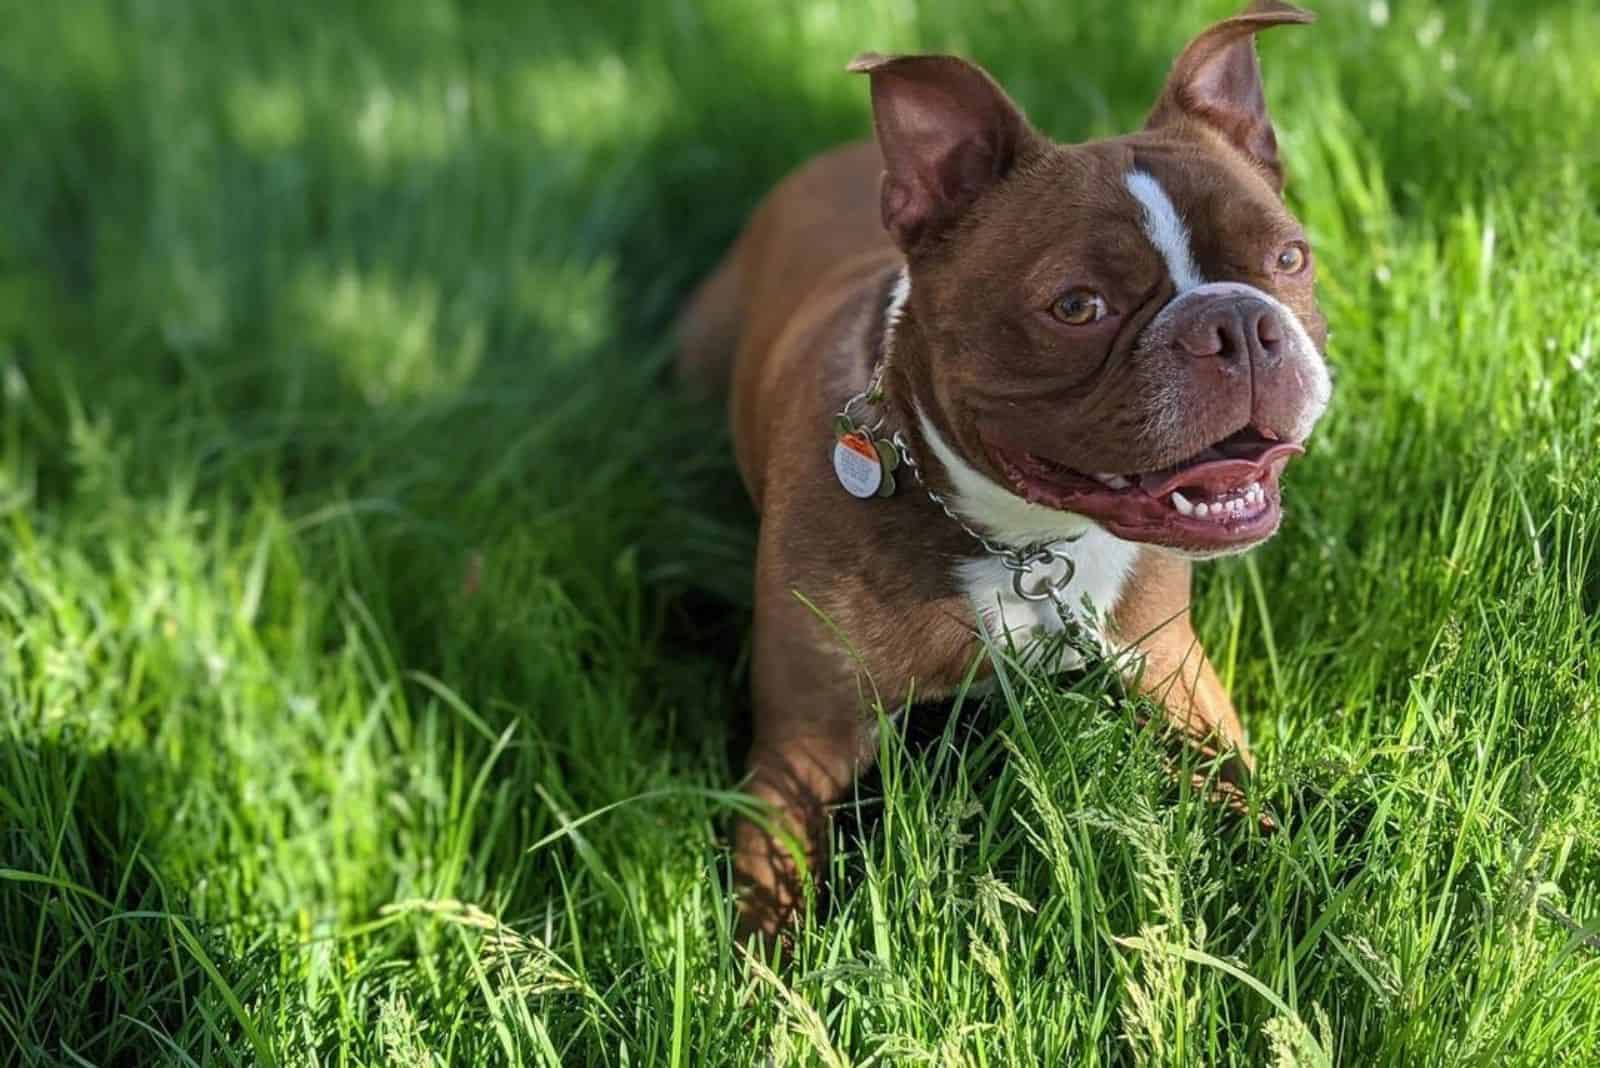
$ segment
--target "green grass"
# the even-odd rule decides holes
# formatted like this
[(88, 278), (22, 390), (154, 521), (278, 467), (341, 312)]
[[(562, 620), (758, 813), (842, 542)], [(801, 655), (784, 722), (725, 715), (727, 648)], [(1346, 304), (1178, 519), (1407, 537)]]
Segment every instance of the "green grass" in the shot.
[(699, 0), (217, 4), (9, 1), (0, 17), (0, 868), (0, 1064), (153, 1064), (1108, 1064), (1591, 1065), (1600, 1062), (1600, 955), (1556, 917), (1600, 926), (1600, 282), (1599, 9), (1577, 2), (1320, 3), (1320, 26), (1272, 32), (1263, 49), (1295, 202), (1317, 245), (1338, 394), (1310, 455), (1292, 471), (1287, 529), (1253, 558), (1207, 567), (1198, 598), (1204, 633), (1259, 745), (1259, 793), (1289, 829), (1264, 837), (1171, 784), (1155, 744), (1097, 687), (1010, 676), (1007, 696), (932, 731), (931, 747), (884, 739), (884, 773), (841, 829), (831, 896), (780, 971), (743, 966), (731, 946), (725, 886), (753, 526), (714, 415), (675, 401), (663, 384), (670, 313), (772, 181), (811, 152), (867, 130), (864, 83), (840, 71), (858, 49), (955, 48), (990, 65), (1042, 126), (1068, 140), (1136, 124), (1182, 40), (1233, 5)]

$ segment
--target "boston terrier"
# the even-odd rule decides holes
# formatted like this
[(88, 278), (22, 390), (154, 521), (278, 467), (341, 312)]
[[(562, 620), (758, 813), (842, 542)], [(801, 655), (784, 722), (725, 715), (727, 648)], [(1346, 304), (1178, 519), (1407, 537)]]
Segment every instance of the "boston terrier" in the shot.
[(836, 149), (802, 166), (765, 199), (722, 264), (692, 297), (679, 322), (681, 378), (728, 394), (737, 467), (759, 514), (752, 662), (754, 733), (747, 790), (772, 814), (740, 823), (733, 838), (742, 932), (772, 936), (791, 924), (827, 841), (827, 812), (874, 756), (875, 703), (886, 709), (955, 693), (994, 647), (1046, 649), (1060, 670), (1102, 657), (1192, 742), (1242, 773), (1253, 764), (1235, 709), (1194, 634), (1189, 613), (1192, 561), (1243, 551), (1268, 539), (1281, 524), (1280, 476), (1329, 403), (1325, 321), (1315, 301), (1313, 255), (1304, 230), (1282, 201), (1284, 174), (1263, 93), (1254, 36), (1265, 28), (1314, 18), (1287, 3), (1262, 0), (1204, 31), (1181, 52), (1142, 130), (1070, 146), (1037, 131), (985, 70), (952, 55), (861, 55), (848, 67), (869, 79), (876, 141)]

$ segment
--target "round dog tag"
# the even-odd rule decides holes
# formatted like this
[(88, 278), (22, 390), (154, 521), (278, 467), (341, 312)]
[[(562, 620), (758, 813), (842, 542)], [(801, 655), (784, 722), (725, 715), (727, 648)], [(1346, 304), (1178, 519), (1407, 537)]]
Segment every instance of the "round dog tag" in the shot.
[(840, 484), (852, 495), (858, 498), (869, 498), (878, 493), (884, 478), (883, 464), (877, 449), (868, 434), (858, 430), (838, 436), (833, 453), (833, 466)]

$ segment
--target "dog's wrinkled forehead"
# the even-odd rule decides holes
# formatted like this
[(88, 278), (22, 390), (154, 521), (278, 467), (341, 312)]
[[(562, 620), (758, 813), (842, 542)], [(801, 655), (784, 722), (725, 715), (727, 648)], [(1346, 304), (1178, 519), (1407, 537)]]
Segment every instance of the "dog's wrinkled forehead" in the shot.
[[(993, 194), (937, 253), (921, 259), (923, 283), (939, 296), (924, 311), (949, 330), (995, 309), (995, 293), (1017, 292), (1016, 306), (1046, 307), (1069, 286), (1086, 286), (1102, 292), (1124, 312), (1165, 291), (1169, 297), (1209, 282), (1231, 281), (1270, 286), (1264, 267), (1285, 242), (1304, 240), (1303, 230), (1277, 194), (1251, 166), (1220, 147), (1214, 149), (1142, 135), (1057, 147)], [(973, 287), (972, 277), (995, 280), (993, 285)]]
[(1135, 205), (1138, 228), (1161, 261), (1176, 291), (1181, 293), (1211, 281), (1232, 280), (1247, 281), (1260, 274), (1264, 258), (1285, 242), (1304, 239), (1302, 228), (1273, 190), (1249, 167), (1220, 153), (1212, 158), (1197, 153), (1178, 158), (1162, 154), (1134, 151), (1119, 181)]

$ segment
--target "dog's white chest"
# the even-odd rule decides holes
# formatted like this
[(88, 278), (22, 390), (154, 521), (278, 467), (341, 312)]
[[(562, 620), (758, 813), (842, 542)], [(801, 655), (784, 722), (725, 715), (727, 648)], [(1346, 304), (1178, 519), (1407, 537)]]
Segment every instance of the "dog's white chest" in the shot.
[[(956, 565), (956, 578), (992, 639), (1002, 645), (1010, 643), (1020, 650), (1042, 635), (1061, 633), (1064, 625), (1051, 601), (1029, 601), (1016, 594), (1012, 573), (995, 557), (988, 556)], [(1055, 545), (1073, 560), (1075, 570), (1064, 597), (1080, 624), (1085, 624), (1096, 638), (1103, 642), (1105, 619), (1115, 607), (1137, 556), (1139, 546), (1118, 538), (1094, 526), (1075, 541)], [(1059, 579), (1066, 565), (1060, 562), (1035, 566), (1025, 585), (1036, 589), (1048, 572), (1050, 578)], [(1069, 648), (1064, 648), (1055, 670), (1070, 670), (1082, 666), (1082, 658)], [(1085, 619), (1083, 605), (1086, 598), (1092, 609), (1094, 620)]]

